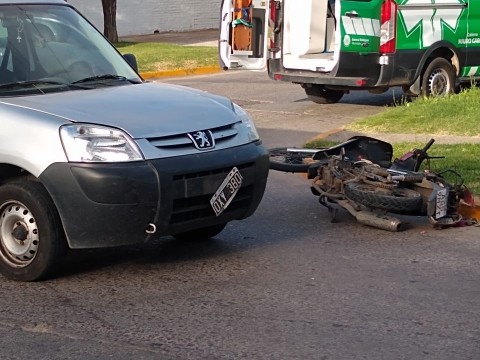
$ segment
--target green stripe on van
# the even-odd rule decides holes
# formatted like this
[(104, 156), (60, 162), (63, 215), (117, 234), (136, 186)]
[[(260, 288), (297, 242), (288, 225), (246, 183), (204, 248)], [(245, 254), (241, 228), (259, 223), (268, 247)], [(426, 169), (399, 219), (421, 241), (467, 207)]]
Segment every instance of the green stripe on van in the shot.
[(462, 71), (462, 77), (476, 76), (480, 76), (480, 66), (466, 66), (468, 67), (464, 67)]

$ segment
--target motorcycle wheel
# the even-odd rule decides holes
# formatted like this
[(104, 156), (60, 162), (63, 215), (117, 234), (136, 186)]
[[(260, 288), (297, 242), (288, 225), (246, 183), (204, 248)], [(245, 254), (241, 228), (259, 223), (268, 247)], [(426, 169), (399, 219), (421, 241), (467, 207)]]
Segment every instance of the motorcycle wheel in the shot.
[(404, 188), (386, 189), (369, 184), (356, 182), (352, 182), (345, 185), (344, 192), (346, 197), (349, 199), (367, 207), (381, 209), (391, 212), (402, 213), (409, 213), (418, 212), (422, 205), (422, 199), (421, 194), (413, 190)]
[(310, 166), (311, 166), (320, 162), (312, 159), (313, 154), (315, 153), (303, 151), (300, 149), (293, 151), (286, 148), (273, 148), (269, 150), (269, 168), (273, 170), (294, 173), (307, 173)]

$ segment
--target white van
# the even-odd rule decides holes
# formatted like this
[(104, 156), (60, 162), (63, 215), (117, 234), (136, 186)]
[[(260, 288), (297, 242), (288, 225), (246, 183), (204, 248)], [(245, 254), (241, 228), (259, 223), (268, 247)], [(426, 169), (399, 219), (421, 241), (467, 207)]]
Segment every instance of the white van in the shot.
[(335, 103), (351, 90), (368, 90), (374, 93), (383, 92), (394, 86), (400, 86), (410, 95), (422, 94), (436, 96), (454, 92), (460, 82), (469, 82), (480, 74), (480, 2), (468, 0), (265, 0), (223, 0), (221, 14), (221, 29), (219, 47), (221, 66), (225, 69), (267, 69), (271, 79), (298, 83), (303, 87), (310, 99), (318, 103)]

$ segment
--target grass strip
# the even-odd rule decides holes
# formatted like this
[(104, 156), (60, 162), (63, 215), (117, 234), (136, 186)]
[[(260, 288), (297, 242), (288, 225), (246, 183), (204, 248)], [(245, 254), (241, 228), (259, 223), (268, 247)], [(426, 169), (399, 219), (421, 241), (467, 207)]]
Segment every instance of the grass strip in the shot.
[(392, 107), (386, 109), (381, 113), (361, 119), (352, 123), (346, 127), (348, 130), (359, 131), (365, 133), (386, 133), (409, 134), (447, 135), (470, 136), (480, 136), (480, 123), (478, 115), (478, 110), (480, 107), (480, 89), (476, 87), (472, 87), (463, 91), (458, 94), (439, 98), (419, 98), (411, 102), (405, 101)]
[(163, 43), (145, 43), (122, 42), (114, 44), (122, 54), (131, 53), (136, 56), (139, 69), (140, 72), (148, 72), (183, 69), (191, 69), (208, 66), (218, 66), (218, 52), (216, 47), (192, 46), (187, 46)]

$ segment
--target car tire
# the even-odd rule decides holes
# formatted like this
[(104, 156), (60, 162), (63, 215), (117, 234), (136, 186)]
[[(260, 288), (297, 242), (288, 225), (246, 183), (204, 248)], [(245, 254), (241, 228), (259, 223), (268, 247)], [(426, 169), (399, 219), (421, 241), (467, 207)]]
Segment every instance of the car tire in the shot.
[(50, 275), (62, 259), (67, 249), (67, 245), (57, 210), (48, 193), (41, 183), (33, 181), (26, 181), (22, 180), (8, 183), (0, 187), (0, 271), (6, 278), (17, 281), (33, 281), (42, 279)]

